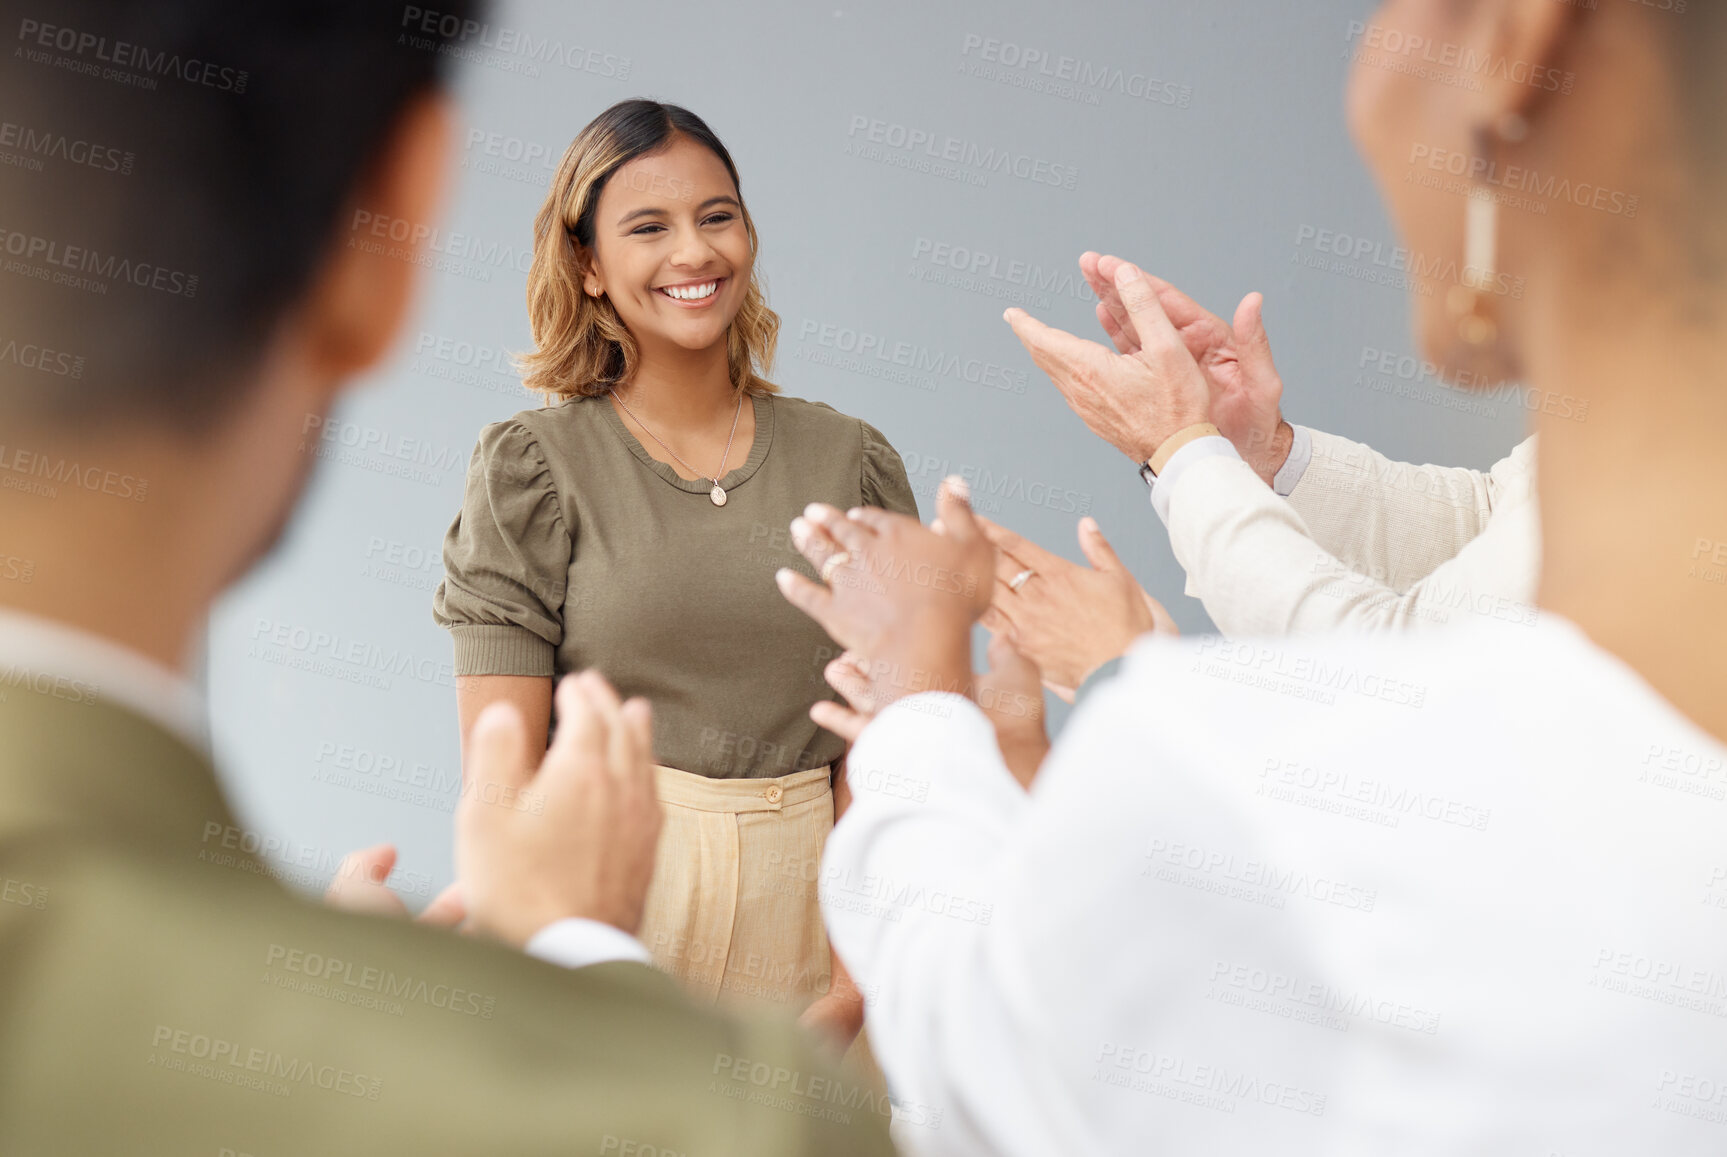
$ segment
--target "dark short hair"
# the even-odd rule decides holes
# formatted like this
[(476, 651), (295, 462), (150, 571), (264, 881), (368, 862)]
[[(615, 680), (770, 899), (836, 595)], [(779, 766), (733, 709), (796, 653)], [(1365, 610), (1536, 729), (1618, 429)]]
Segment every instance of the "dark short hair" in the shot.
[(245, 374), (337, 238), (340, 213), (408, 102), (439, 85), (452, 49), (475, 34), (482, 0), (294, 0), (281, 4), (241, 0), (0, 0), (0, 31), (9, 39), (0, 67), (0, 416), (80, 425), (117, 421), (199, 428), (219, 418), (245, 387)]

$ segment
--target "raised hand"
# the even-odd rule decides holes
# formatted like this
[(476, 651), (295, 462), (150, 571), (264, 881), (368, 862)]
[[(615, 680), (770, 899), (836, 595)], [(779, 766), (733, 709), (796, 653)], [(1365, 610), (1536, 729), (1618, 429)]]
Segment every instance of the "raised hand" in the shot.
[[(1045, 727), (1040, 673), (1034, 664), (1016, 650), (1004, 634), (993, 633), (988, 651), (989, 671), (973, 675), (976, 700), (992, 724), (1005, 763), (1022, 785), (1028, 787), (1050, 746)], [(811, 706), (810, 716), (817, 724), (841, 736), (851, 745), (887, 700), (874, 683), (872, 666), (848, 651), (832, 661), (824, 669), (825, 678), (846, 700), (845, 705), (822, 699)]]
[(1041, 673), (1033, 662), (1017, 650), (1005, 635), (993, 632), (987, 654), (990, 670), (976, 677), (978, 702), (995, 729), (998, 746), (1009, 769), (1021, 785), (1029, 789), (1051, 745), (1047, 735)]
[[(356, 913), (404, 919), (410, 915), (406, 903), (385, 884), (399, 857), (393, 844), (381, 844), (352, 852), (343, 858), (324, 894), (324, 901), (332, 907)], [(466, 917), (463, 894), (459, 882), (448, 886), (434, 898), (414, 921), (436, 927), (458, 927)]]
[(1152, 283), (1135, 267), (1125, 263), (1117, 268), (1112, 282), (1138, 343), (1129, 353), (1117, 352), (1041, 323), (1016, 306), (1003, 315), (1039, 367), (1045, 371), (1086, 426), (1137, 463), (1145, 461), (1172, 433), (1211, 420), (1210, 385), (1161, 305)]
[(943, 483), (936, 500), (945, 532), (939, 534), (909, 517), (873, 508), (857, 508), (843, 514), (832, 507), (814, 503), (791, 525), (793, 540), (826, 580), (825, 586), (785, 568), (775, 576), (784, 597), (813, 618), (838, 644), (872, 663), (880, 705), (925, 689), (970, 693), (970, 627), (989, 605), (995, 550), (973, 520), (962, 479), (952, 478)]
[(997, 581), (991, 606), (982, 619), (985, 626), (1006, 636), (1039, 670), (1050, 687), (1066, 699), (1095, 668), (1124, 653), (1135, 639), (1147, 631), (1178, 633), (1167, 611), (1141, 587), (1115, 553), (1093, 518), (1079, 521), (1079, 543), (1092, 567), (1078, 566), (980, 515), (977, 522), (998, 549)]
[[(1212, 420), (1268, 485), (1288, 455), (1293, 431), (1282, 418), (1280, 404), (1283, 385), (1275, 366), (1263, 320), (1263, 296), (1252, 292), (1239, 303), (1232, 326), (1169, 283), (1146, 273), (1163, 310), (1205, 376), (1211, 392)], [(1136, 352), (1140, 341), (1114, 282), (1123, 260), (1089, 251), (1080, 257), (1080, 269), (1099, 299), (1096, 309), (1098, 320), (1121, 354)]]

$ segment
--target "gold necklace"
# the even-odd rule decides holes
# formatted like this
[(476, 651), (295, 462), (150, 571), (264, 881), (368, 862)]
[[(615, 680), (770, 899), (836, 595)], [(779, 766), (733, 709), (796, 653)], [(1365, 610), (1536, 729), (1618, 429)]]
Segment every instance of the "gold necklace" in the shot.
[[(720, 483), (720, 478), (724, 476), (726, 463), (741, 413), (741, 408), (744, 394), (741, 390), (731, 429), (718, 472), (713, 478), (713, 486), (710, 492), (710, 499), (715, 506), (724, 506), (727, 501), (727, 495)], [(689, 465), (662, 439), (650, 429), (641, 420), (616, 392), (614, 388), (607, 391), (637, 422), (639, 426), (666, 450), (684, 468), (699, 475), (703, 472)]]

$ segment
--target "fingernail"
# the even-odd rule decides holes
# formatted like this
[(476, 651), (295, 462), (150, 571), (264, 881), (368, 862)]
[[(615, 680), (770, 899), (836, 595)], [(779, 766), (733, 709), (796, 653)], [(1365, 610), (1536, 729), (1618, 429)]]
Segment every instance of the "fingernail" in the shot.
[(782, 567), (776, 570), (774, 577), (777, 585), (783, 590), (788, 589), (791, 585), (793, 577), (795, 572), (789, 568)]
[(817, 503), (810, 503), (804, 510), (804, 517), (810, 520), (818, 523), (822, 521), (823, 511), (821, 504)]
[(1094, 532), (1098, 530), (1098, 525), (1094, 519), (1090, 516), (1084, 516), (1081, 521), (1081, 528), (1089, 532)]
[(955, 496), (963, 500), (969, 501), (969, 485), (963, 477), (958, 475), (949, 475), (944, 479), (944, 483)]
[(790, 524), (790, 532), (795, 540), (807, 537), (810, 531), (810, 524), (803, 516), (793, 518)]

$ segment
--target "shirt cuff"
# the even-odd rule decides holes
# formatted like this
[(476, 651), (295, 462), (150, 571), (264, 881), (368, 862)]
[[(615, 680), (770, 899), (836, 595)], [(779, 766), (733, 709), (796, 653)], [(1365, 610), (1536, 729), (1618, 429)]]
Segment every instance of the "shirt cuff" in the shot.
[(1273, 479), (1273, 491), (1281, 497), (1288, 497), (1300, 482), (1310, 464), (1312, 455), (1312, 441), (1310, 428), (1292, 424), (1293, 437), (1288, 457)]
[(567, 968), (578, 968), (614, 961), (629, 961), (651, 964), (650, 954), (636, 938), (616, 927), (592, 919), (573, 917), (556, 921), (534, 934), (523, 948), (527, 955)]
[(554, 646), (544, 638), (525, 628), (512, 625), (478, 624), (456, 624), (449, 628), (454, 644), (454, 670), (457, 675), (509, 675), (550, 677), (554, 675)]
[(1165, 465), (1163, 471), (1152, 480), (1150, 497), (1153, 508), (1167, 527), (1169, 520), (1170, 495), (1179, 476), (1195, 462), (1209, 457), (1224, 456), (1240, 460), (1240, 455), (1228, 440), (1219, 434), (1196, 439), (1177, 450)]

